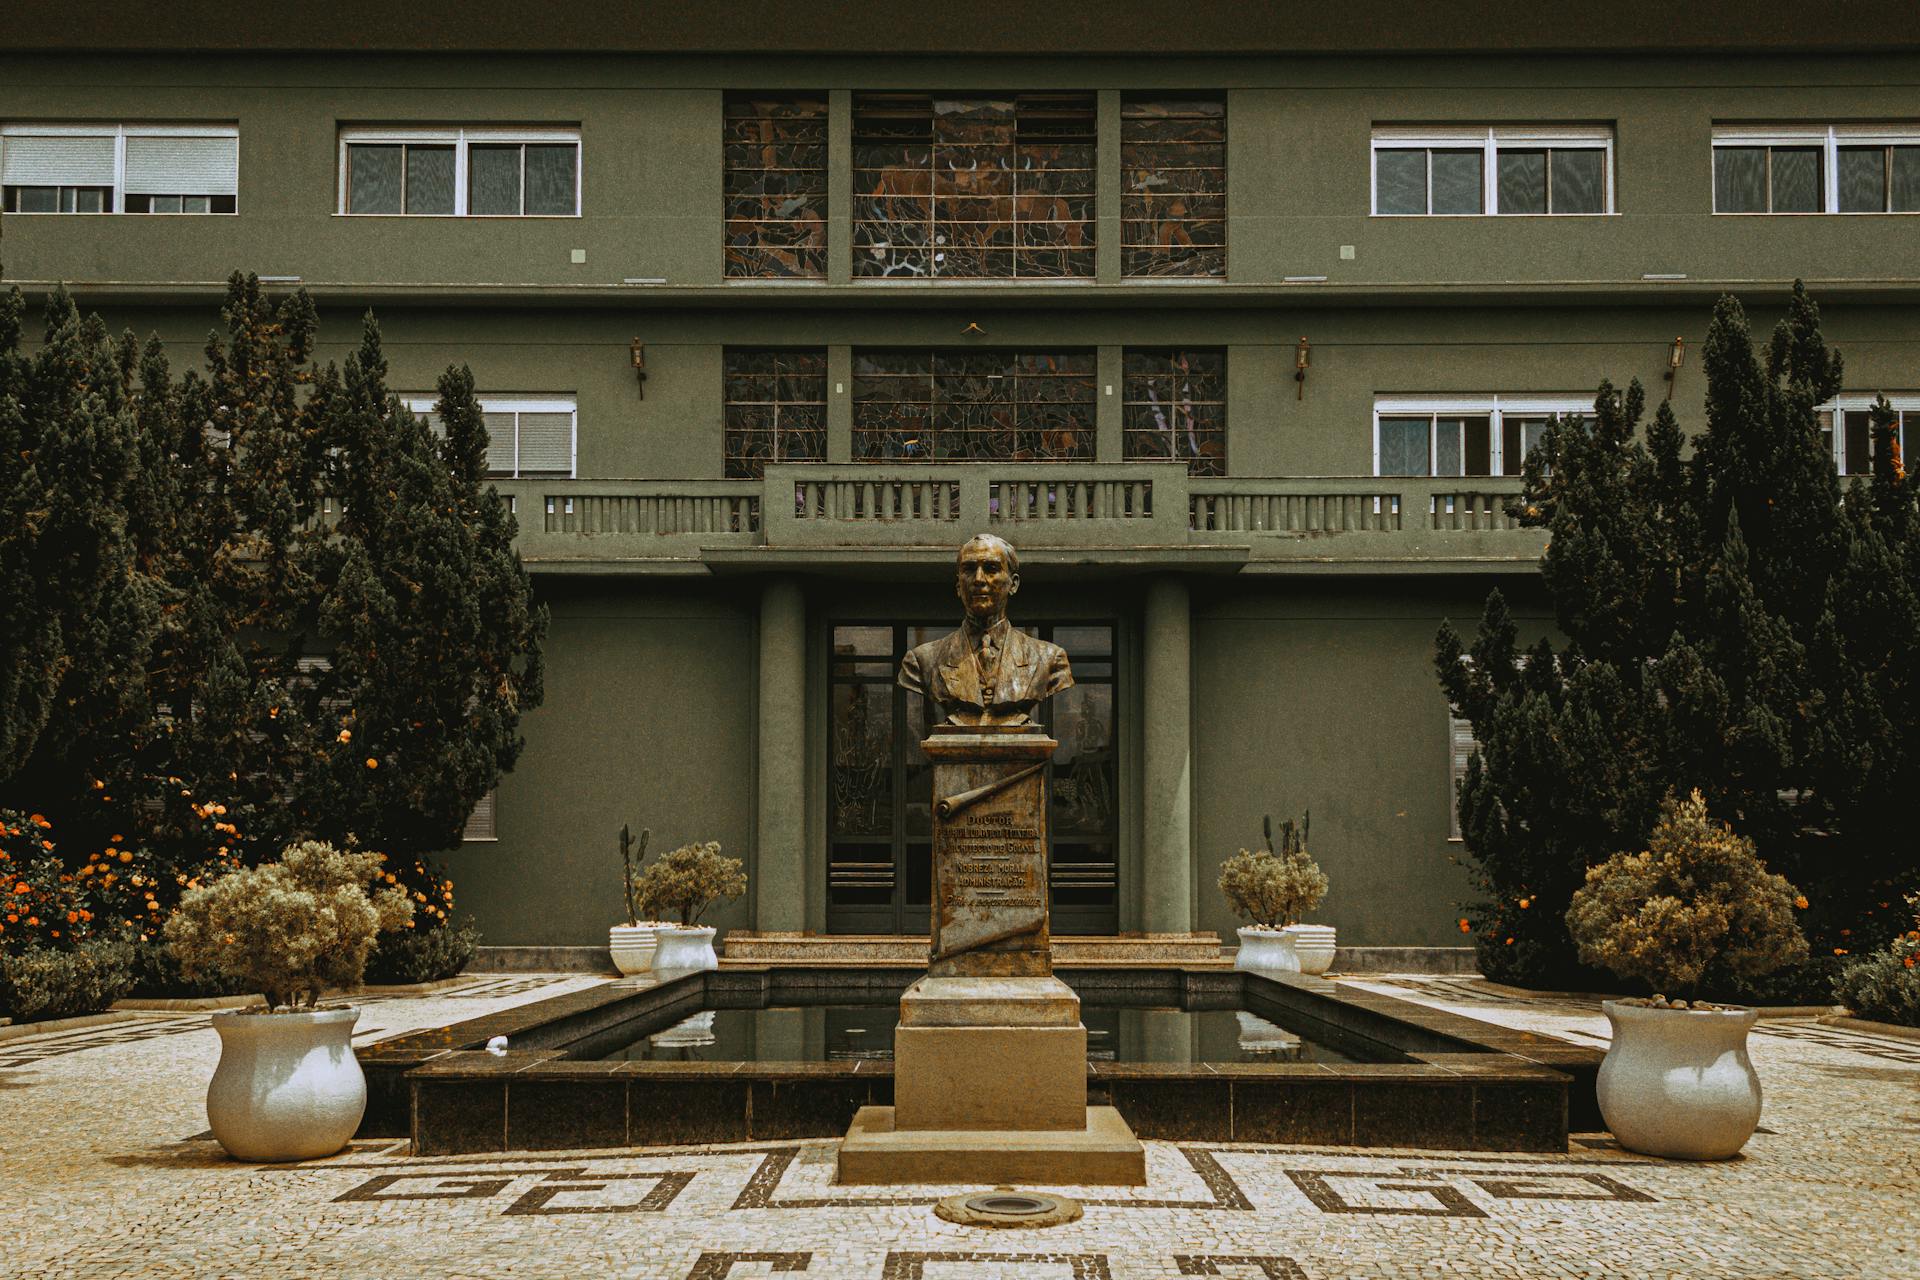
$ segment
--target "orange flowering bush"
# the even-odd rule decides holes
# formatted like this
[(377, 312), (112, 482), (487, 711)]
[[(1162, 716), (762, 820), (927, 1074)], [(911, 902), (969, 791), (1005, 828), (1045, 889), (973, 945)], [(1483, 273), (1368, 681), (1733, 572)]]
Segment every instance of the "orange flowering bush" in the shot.
[(128, 891), (126, 874), (102, 875), (86, 869), (70, 870), (57, 853), (52, 823), (41, 814), (0, 811), (0, 955), (18, 955), (33, 947), (69, 951), (96, 936), (119, 938), (131, 932), (134, 896)]
[(1846, 963), (1834, 980), (1834, 998), (1862, 1017), (1920, 1027), (1920, 894), (1909, 895), (1907, 903), (1914, 913), (1914, 928), (1896, 937), (1886, 949)]

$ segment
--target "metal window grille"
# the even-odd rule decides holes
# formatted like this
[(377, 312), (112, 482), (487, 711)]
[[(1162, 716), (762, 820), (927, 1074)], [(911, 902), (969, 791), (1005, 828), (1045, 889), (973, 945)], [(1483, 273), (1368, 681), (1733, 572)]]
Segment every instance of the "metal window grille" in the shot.
[(729, 94), (725, 102), (723, 144), (724, 170), (725, 272), (727, 278), (824, 279), (826, 274), (828, 189), (827, 184), (827, 103), (824, 96)]
[(1121, 272), (1126, 277), (1224, 277), (1226, 273), (1226, 108), (1223, 98), (1151, 98), (1130, 96), (1123, 100), (1121, 126), (1122, 197), (1121, 202)]

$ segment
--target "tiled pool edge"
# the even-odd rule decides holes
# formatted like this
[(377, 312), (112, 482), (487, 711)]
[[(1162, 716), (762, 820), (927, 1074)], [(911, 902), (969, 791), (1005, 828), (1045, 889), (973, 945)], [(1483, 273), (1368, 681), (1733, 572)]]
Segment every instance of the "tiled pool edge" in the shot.
[[(879, 1061), (816, 1063), (703, 1063), (571, 1060), (562, 1047), (652, 1014), (764, 1001), (779, 992), (864, 987), (894, 992), (918, 970), (812, 970), (772, 966), (606, 984), (379, 1043), (359, 1052), (369, 1078), (370, 1106), (361, 1136), (412, 1136), (418, 1155), (839, 1137), (859, 1106), (892, 1103), (892, 1063)], [(1095, 967), (1067, 974), (1079, 989), (1159, 988), (1176, 979), (1188, 990), (1239, 995), (1246, 1008), (1270, 1008), (1404, 1048), (1415, 1062), (1379, 1064), (1089, 1063), (1089, 1100), (1115, 1105), (1143, 1138), (1514, 1151), (1564, 1151), (1568, 1132), (1601, 1127), (1592, 1091), (1601, 1051), (1309, 977), (1252, 975), (1220, 970), (1101, 970)], [(506, 1035), (512, 1048), (499, 1056), (482, 1048), (492, 1036)]]

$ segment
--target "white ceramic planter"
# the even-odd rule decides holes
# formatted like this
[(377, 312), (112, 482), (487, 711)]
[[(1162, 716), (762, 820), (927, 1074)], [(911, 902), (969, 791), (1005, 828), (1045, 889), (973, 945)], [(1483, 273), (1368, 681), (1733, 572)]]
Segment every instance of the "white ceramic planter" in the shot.
[(648, 971), (653, 967), (657, 944), (656, 933), (658, 926), (650, 922), (634, 925), (613, 925), (609, 931), (609, 953), (616, 967), (623, 975), (630, 976)]
[(1288, 925), (1284, 931), (1294, 936), (1300, 971), (1312, 975), (1324, 974), (1332, 967), (1336, 945), (1336, 930), (1334, 926), (1303, 924)]
[(1238, 970), (1273, 972), (1301, 972), (1301, 966), (1293, 935), (1284, 930), (1255, 926), (1242, 926), (1237, 931), (1240, 943), (1233, 966)]
[(654, 969), (659, 970), (714, 970), (718, 968), (718, 958), (713, 946), (716, 929), (710, 926), (696, 926), (662, 925), (657, 931), (657, 948), (654, 958)]
[(1678, 1159), (1713, 1160), (1734, 1156), (1753, 1133), (1761, 1113), (1762, 1089), (1746, 1049), (1746, 1035), (1758, 1016), (1753, 1010), (1688, 1010), (1660, 1009), (1608, 1001), (1603, 1004), (1614, 1038), (1597, 1074), (1597, 1098), (1604, 1118), (1620, 1145), (1640, 1153)]
[(222, 1040), (222, 1053), (207, 1092), (207, 1115), (214, 1136), (233, 1158), (252, 1161), (286, 1161), (330, 1156), (344, 1148), (361, 1121), (367, 1102), (366, 1080), (350, 1045), (350, 1035), (360, 1013), (357, 1007), (294, 1013), (219, 1012), (212, 1015), (212, 1024)]

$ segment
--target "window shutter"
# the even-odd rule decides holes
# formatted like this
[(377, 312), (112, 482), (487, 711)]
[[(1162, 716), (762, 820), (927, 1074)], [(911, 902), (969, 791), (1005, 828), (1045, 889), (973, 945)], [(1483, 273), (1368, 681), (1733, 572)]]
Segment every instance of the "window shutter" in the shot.
[(462, 835), (463, 841), (497, 841), (495, 821), (497, 791), (490, 789), (477, 802), (468, 819)]
[(1471, 723), (1467, 719), (1449, 716), (1450, 776), (1448, 794), (1449, 818), (1449, 839), (1462, 839), (1458, 806), (1458, 787), (1466, 773), (1468, 760), (1478, 749), (1478, 744), (1473, 735)]
[(10, 186), (113, 186), (115, 174), (115, 139), (111, 136), (89, 135), (8, 136), (0, 140), (0, 182)]
[(237, 191), (237, 137), (168, 137), (136, 135), (126, 138), (126, 190), (128, 194), (236, 195)]
[(487, 454), (487, 465), (490, 473), (498, 475), (513, 475), (515, 470), (515, 426), (516, 414), (512, 412), (486, 411), (482, 415), (489, 438)]
[(572, 469), (573, 414), (564, 412), (524, 412), (519, 415), (520, 442), (519, 473), (523, 476), (570, 476)]

